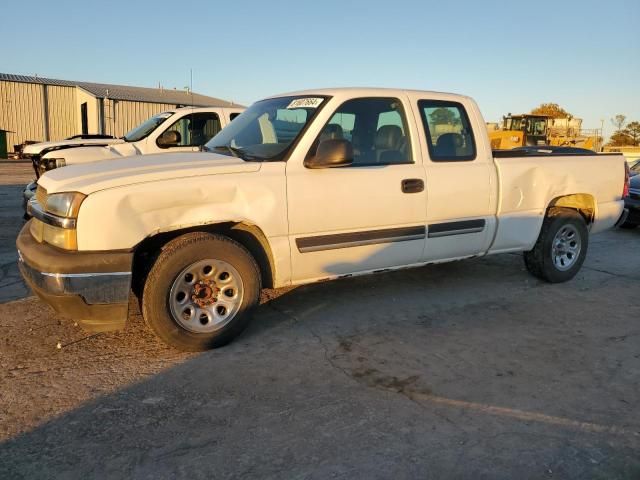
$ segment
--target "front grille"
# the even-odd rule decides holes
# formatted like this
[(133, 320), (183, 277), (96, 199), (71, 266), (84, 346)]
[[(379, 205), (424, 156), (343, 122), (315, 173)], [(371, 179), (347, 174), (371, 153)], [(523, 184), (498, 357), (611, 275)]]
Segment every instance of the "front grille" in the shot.
[(44, 209), (46, 206), (47, 194), (46, 190), (42, 187), (41, 186), (37, 186), (36, 192), (35, 194), (35, 198), (38, 204)]

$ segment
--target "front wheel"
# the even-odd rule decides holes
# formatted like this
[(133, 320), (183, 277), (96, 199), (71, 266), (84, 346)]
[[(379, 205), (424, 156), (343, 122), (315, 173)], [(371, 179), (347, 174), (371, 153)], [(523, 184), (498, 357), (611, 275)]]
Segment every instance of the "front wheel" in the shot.
[(573, 278), (580, 269), (586, 256), (588, 245), (588, 232), (585, 220), (577, 211), (565, 208), (552, 208), (548, 212), (543, 224), (539, 237), (533, 249), (529, 252), (525, 252), (524, 257), (525, 264), (529, 272), (535, 276), (551, 283), (558, 283), (567, 281)]
[(241, 333), (249, 323), (251, 311), (258, 302), (260, 290), (260, 275), (258, 266), (249, 252), (237, 242), (221, 235), (196, 232), (183, 235), (165, 245), (153, 266), (145, 282), (142, 299), (142, 313), (146, 322), (158, 337), (171, 346), (184, 351), (201, 351), (225, 345)]

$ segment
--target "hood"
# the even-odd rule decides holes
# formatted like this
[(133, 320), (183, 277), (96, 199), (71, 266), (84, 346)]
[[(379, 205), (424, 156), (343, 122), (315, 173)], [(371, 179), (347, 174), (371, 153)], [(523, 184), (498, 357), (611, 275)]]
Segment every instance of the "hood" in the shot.
[(47, 153), (41, 158), (64, 158), (67, 166), (104, 160), (136, 155), (142, 154), (132, 143), (125, 142), (105, 146), (99, 145), (68, 148), (63, 151), (57, 150)]
[(639, 174), (630, 178), (629, 183), (629, 188), (632, 189), (636, 190), (640, 190), (640, 174)]
[(138, 155), (142, 153), (135, 145), (135, 143), (127, 142), (117, 144), (104, 147), (104, 148), (109, 150), (112, 154), (113, 157), (121, 156), (125, 156)]
[(25, 146), (22, 152), (23, 154), (34, 155), (40, 154), (46, 150), (53, 150), (63, 148), (68, 146), (73, 147), (87, 145), (108, 145), (125, 142), (124, 140), (115, 138), (111, 139), (80, 139), (45, 142), (38, 143)]
[(107, 161), (67, 166), (49, 171), (40, 178), (38, 183), (50, 193), (76, 191), (88, 195), (96, 191), (140, 183), (221, 174), (256, 172), (260, 169), (260, 162), (246, 162), (238, 158), (213, 153), (203, 152), (185, 153), (143, 155), (120, 158)]

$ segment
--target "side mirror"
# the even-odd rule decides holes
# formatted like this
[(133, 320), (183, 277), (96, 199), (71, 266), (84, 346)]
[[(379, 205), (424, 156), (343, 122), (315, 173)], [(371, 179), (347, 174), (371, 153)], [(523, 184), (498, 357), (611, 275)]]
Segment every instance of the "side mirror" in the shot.
[(343, 139), (328, 139), (319, 143), (315, 156), (309, 158), (305, 160), (304, 164), (306, 168), (315, 169), (341, 167), (353, 164), (353, 148), (350, 141)]
[(174, 130), (169, 130), (164, 132), (161, 136), (158, 137), (157, 141), (158, 147), (165, 148), (173, 146), (177, 146), (181, 141), (181, 136), (179, 132)]

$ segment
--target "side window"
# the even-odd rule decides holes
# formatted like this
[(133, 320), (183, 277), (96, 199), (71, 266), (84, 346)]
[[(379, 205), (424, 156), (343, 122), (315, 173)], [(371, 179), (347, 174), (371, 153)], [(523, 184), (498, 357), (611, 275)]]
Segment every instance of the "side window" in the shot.
[(472, 130), (467, 114), (462, 104), (456, 102), (428, 100), (420, 100), (418, 104), (424, 127), (431, 159), (436, 162), (471, 161), (476, 158), (476, 148)]
[(179, 135), (179, 141), (176, 147), (199, 146), (203, 145), (221, 130), (220, 120), (217, 114), (213, 112), (200, 112), (182, 117), (172, 124), (166, 131), (176, 131)]
[[(307, 122), (308, 112), (303, 109), (278, 109), (272, 117), (271, 122), (275, 138), (273, 143), (287, 143), (292, 142)], [(265, 138), (264, 132), (262, 137)]]
[(330, 139), (343, 139), (348, 141), (352, 144), (354, 155), (353, 166), (388, 165), (413, 163), (405, 113), (400, 100), (393, 98), (361, 98), (347, 101), (340, 106), (323, 129), (309, 152), (309, 156), (314, 155), (320, 142)]
[(230, 121), (232, 121), (242, 113), (238, 112), (234, 112), (229, 115)]

